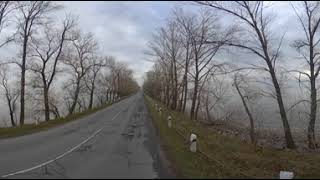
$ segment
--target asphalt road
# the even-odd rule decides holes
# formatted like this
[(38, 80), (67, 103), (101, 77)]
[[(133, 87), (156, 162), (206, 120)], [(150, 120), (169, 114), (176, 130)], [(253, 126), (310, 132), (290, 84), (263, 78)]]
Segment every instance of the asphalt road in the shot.
[(158, 140), (154, 130), (141, 92), (140, 92), (105, 109), (81, 119), (46, 131), (20, 137), (0, 140), (0, 177), (3, 178), (138, 178), (166, 178), (170, 177), (169, 171), (165, 168)]

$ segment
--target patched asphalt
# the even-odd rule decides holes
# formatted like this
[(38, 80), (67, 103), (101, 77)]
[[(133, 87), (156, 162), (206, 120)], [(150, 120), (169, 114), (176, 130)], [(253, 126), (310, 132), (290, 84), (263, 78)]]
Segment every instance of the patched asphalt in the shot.
[(160, 144), (145, 104), (142, 92), (138, 93), (105, 109), (81, 119), (46, 131), (20, 137), (0, 140), (0, 175), (3, 179), (3, 176), (32, 168), (56, 158), (83, 142), (99, 130), (100, 132), (78, 148), (59, 159), (45, 166), (26, 172), (6, 177), (7, 178), (114, 178), (127, 178), (140, 179), (171, 178), (173, 177), (165, 167), (160, 151), (161, 151)]

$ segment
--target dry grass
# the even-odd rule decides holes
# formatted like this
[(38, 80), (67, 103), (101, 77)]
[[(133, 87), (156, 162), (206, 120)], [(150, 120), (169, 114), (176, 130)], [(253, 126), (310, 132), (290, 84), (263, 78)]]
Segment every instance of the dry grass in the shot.
[[(156, 102), (164, 110), (161, 117), (154, 107), (155, 101), (148, 97), (146, 97), (147, 103), (155, 124), (159, 131), (162, 140), (164, 144), (164, 149), (170, 159), (178, 171), (178, 176), (186, 178), (279, 178), (279, 174), (280, 170), (294, 171), (296, 178), (315, 178), (320, 177), (320, 155), (313, 153), (299, 153), (294, 151), (278, 150), (267, 148), (254, 147), (252, 144), (246, 143), (235, 137), (231, 137), (223, 136), (213, 130), (209, 130), (205, 125), (192, 121), (183, 113), (168, 111), (161, 103)], [(189, 152), (186, 142), (191, 133), (197, 133), (200, 152), (194, 153)], [(173, 129), (167, 127), (166, 117), (170, 114), (173, 118)]]

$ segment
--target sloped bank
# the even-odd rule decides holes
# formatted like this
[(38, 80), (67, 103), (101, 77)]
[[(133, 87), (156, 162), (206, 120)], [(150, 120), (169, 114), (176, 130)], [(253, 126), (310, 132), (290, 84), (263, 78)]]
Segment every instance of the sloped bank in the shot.
[[(255, 147), (249, 143), (243, 142), (240, 138), (224, 136), (213, 130), (209, 130), (205, 125), (192, 121), (184, 114), (166, 109), (164, 105), (146, 96), (146, 101), (151, 115), (155, 125), (158, 129), (163, 144), (163, 148), (168, 158), (174, 166), (177, 172), (178, 177), (187, 178), (279, 178), (279, 172), (282, 170), (293, 171), (295, 174), (295, 178), (315, 178), (320, 177), (320, 155), (315, 153), (300, 153), (295, 151), (279, 150), (268, 148)], [(189, 152), (188, 140), (191, 133), (197, 134), (198, 138), (199, 151), (196, 153)], [(167, 127), (167, 116), (171, 114), (173, 121), (173, 126), (171, 129)], [(164, 110), (161, 114), (156, 111), (155, 104), (157, 104)]]

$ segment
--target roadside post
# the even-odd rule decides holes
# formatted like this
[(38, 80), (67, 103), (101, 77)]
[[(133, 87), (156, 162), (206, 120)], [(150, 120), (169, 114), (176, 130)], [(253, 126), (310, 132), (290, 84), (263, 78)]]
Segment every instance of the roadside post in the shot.
[(172, 126), (172, 117), (169, 115), (167, 119), (168, 123), (168, 127), (171, 128)]
[(197, 135), (192, 133), (190, 136), (190, 151), (192, 152), (196, 152), (197, 150)]
[(158, 111), (161, 117), (162, 114), (162, 108), (160, 106)]

